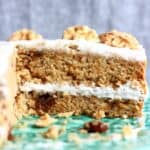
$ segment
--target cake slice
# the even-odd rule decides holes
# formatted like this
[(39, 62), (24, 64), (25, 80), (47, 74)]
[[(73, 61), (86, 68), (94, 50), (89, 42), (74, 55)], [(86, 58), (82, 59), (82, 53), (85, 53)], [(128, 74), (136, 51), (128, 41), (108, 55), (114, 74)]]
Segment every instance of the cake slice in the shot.
[[(107, 45), (105, 42), (99, 43), (82, 40), (69, 40), (61, 39), (63, 40), (58, 40), (46, 41), (48, 40), (38, 41), (21, 42), (15, 47), (17, 48), (16, 67), (18, 90), (15, 103), (15, 109), (17, 116), (31, 114), (41, 114), (45, 113), (54, 114), (65, 112), (73, 112), (78, 115), (81, 114), (89, 115), (98, 118), (105, 117), (138, 117), (142, 116), (142, 110), (145, 97), (147, 93), (145, 74), (146, 64), (146, 60), (145, 51), (140, 44), (136, 43), (136, 46), (130, 48), (130, 43), (126, 46), (117, 47), (108, 43)], [(111, 39), (112, 43), (114, 38)]]

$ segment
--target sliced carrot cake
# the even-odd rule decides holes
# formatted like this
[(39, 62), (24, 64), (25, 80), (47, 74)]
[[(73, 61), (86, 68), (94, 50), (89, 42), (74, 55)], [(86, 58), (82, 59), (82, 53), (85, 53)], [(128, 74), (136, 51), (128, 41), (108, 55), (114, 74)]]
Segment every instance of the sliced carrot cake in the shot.
[(142, 110), (144, 101), (147, 91), (146, 86), (145, 73), (146, 61), (145, 50), (139, 44), (132, 48), (124, 46), (122, 47), (115, 47), (115, 46), (103, 43), (97, 43), (84, 40), (67, 40), (63, 39), (59, 40), (32, 42), (25, 42), (17, 44), (16, 70), (17, 76), (18, 90), (15, 103), (16, 111), (20, 114), (37, 114), (46, 113), (53, 114), (72, 111), (75, 114), (85, 114), (99, 118), (103, 116), (110, 117), (138, 117), (142, 115)]

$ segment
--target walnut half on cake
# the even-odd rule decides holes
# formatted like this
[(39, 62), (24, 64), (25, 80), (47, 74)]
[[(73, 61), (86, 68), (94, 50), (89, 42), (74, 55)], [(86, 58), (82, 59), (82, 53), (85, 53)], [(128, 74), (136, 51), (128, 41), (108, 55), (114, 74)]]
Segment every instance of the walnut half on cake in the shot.
[(98, 42), (99, 40), (98, 36), (95, 30), (88, 27), (89, 26), (78, 25), (77, 26), (73, 26), (69, 27), (64, 31), (63, 35), (63, 39), (74, 40), (81, 40), (83, 39), (89, 41)]
[(12, 41), (25, 40), (33, 40), (42, 39), (42, 36), (34, 31), (29, 29), (23, 29), (19, 30), (15, 32), (9, 37), (8, 41)]
[(125, 48), (129, 48), (134, 50), (138, 50), (139, 45), (140, 46), (138, 41), (137, 41), (135, 37), (130, 34), (124, 32), (120, 32), (116, 30), (112, 30), (114, 31), (104, 33), (99, 35), (100, 44), (101, 43), (103, 43), (113, 47)]

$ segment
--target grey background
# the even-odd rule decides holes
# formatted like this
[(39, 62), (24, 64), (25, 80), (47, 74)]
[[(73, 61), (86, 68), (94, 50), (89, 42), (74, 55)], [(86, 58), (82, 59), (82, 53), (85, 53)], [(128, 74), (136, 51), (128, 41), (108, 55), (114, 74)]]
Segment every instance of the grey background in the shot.
[[(150, 4), (150, 0), (0, 0), (0, 40), (6, 40), (10, 36), (12, 32), (22, 28), (30, 28), (42, 34), (46, 38), (53, 39), (60, 38), (64, 29), (69, 26), (77, 24), (84, 24), (96, 29), (98, 33), (100, 33), (114, 29), (131, 33), (136, 36), (139, 41), (143, 44), (147, 51), (147, 56), (150, 61)], [(150, 69), (148, 69), (147, 77), (150, 78)]]

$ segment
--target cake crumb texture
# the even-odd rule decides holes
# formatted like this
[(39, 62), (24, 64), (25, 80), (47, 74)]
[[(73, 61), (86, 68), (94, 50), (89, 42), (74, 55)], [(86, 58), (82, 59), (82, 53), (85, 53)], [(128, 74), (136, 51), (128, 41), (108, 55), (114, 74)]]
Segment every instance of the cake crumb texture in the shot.
[(115, 57), (107, 58), (105, 56), (101, 56), (86, 54), (82, 54), (81, 52), (74, 50), (68, 53), (63, 51), (54, 51), (50, 50), (36, 51), (35, 49), (27, 50), (23, 49), (19, 49), (17, 58), (16, 62), (17, 80), (19, 84), (23, 84), (27, 81), (37, 83), (58, 83), (62, 84), (66, 82), (72, 85), (78, 85), (82, 84), (90, 86), (105, 86), (118, 87), (123, 84), (127, 83), (127, 81), (138, 81), (139, 86), (146, 91), (145, 78), (145, 62), (130, 61), (124, 60), (119, 57)]
[(59, 92), (51, 94), (49, 93), (38, 93), (34, 91), (27, 94), (28, 93), (18, 93), (15, 104), (16, 109), (16, 114), (21, 114), (25, 115), (32, 114), (39, 114), (43, 113), (54, 114), (70, 112), (74, 112), (75, 115), (85, 114), (93, 117), (97, 117), (95, 114), (99, 114), (99, 112), (103, 112), (102, 116), (97, 115), (100, 117), (120, 117), (124, 118), (124, 114), (128, 117), (138, 117), (142, 116), (142, 112), (143, 102), (144, 101), (140, 100), (135, 101), (131, 99), (126, 100), (124, 99), (117, 99), (103, 98), (99, 98), (92, 96), (84, 96), (78, 95), (80, 96), (67, 95), (63, 95), (63, 93)]

